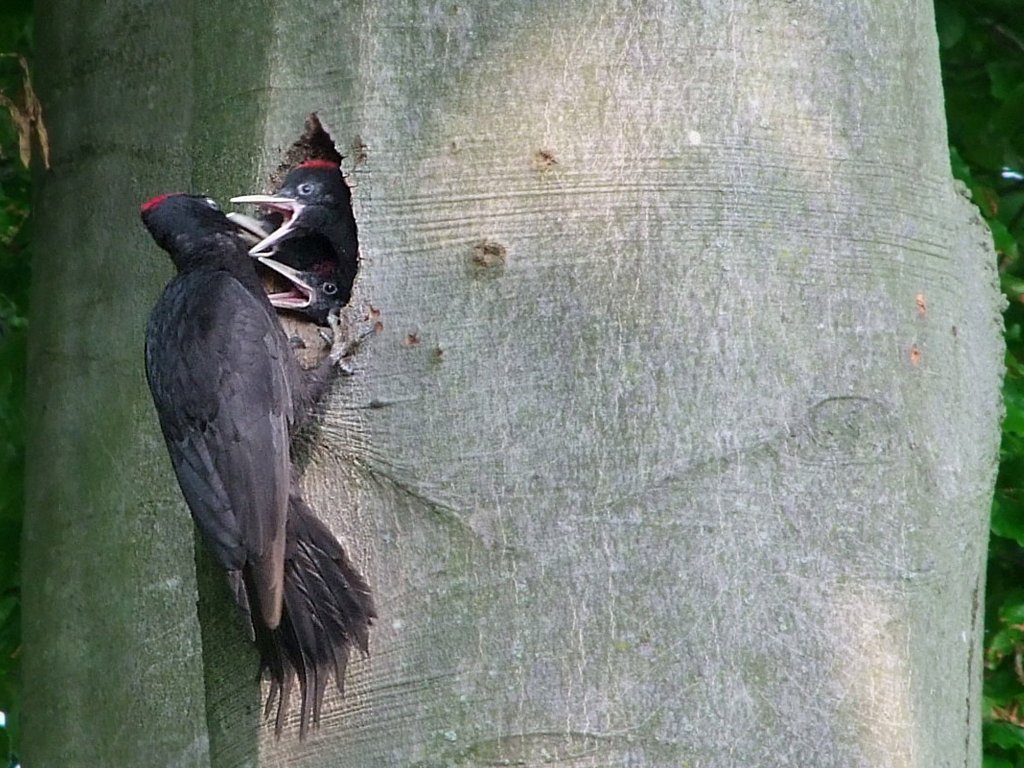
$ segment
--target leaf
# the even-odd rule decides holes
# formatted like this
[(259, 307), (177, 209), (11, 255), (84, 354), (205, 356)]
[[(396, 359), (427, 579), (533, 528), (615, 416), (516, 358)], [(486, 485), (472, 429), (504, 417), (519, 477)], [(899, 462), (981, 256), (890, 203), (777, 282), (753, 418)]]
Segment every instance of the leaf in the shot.
[(1001, 494), (993, 504), (991, 523), (991, 531), (997, 535), (1014, 540), (1024, 547), (1024, 505)]
[(1021, 85), (1024, 80), (1024, 63), (1017, 61), (1001, 61), (988, 64), (986, 68), (991, 84), (991, 94), (996, 98), (1002, 101), (1013, 98), (1019, 94)]
[(1007, 605), (1004, 605), (1002, 610), (1000, 610), (1000, 619), (1006, 624), (1011, 626), (1024, 627), (1024, 600)]
[(23, 71), (23, 100), (20, 105), (0, 91), (0, 105), (7, 109), (17, 131), (18, 137), (20, 159), (26, 168), (30, 166), (32, 150), (32, 136), (34, 131), (38, 138), (45, 168), (50, 169), (48, 133), (42, 115), (42, 106), (33, 88), (27, 61), (23, 56), (18, 56), (19, 63)]
[(966, 21), (962, 13), (953, 3), (939, 1), (935, 6), (937, 31), (941, 48), (946, 49), (953, 47), (962, 39), (966, 28)]
[[(1003, 387), (1003, 395), (1006, 412), (1003, 424), (1003, 433), (1007, 432), (1019, 434), (1024, 434), (1024, 378), (1008, 370)], [(1015, 297), (1024, 293), (1024, 282), (1019, 279), (1008, 281), (1018, 288), (1012, 292)], [(1009, 295), (1010, 291), (1004, 286)]]
[(1006, 722), (997, 721), (986, 723), (984, 729), (985, 741), (1007, 749), (1018, 748), (1016, 749), (1024, 748), (1024, 729)]

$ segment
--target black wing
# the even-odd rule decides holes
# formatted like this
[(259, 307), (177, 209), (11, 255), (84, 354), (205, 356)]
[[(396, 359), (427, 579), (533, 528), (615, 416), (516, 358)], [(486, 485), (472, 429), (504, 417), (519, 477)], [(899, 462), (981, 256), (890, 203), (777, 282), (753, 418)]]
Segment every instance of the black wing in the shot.
[(281, 613), (286, 521), (290, 475), (289, 430), (294, 415), (287, 342), (273, 312), (226, 272), (202, 270), (179, 276), (170, 283), (151, 315), (146, 344), (147, 376), (175, 472), (187, 504), (220, 565), (227, 570), (242, 610), (257, 610), (245, 585), (255, 588), (259, 614), (269, 628), (277, 627)]

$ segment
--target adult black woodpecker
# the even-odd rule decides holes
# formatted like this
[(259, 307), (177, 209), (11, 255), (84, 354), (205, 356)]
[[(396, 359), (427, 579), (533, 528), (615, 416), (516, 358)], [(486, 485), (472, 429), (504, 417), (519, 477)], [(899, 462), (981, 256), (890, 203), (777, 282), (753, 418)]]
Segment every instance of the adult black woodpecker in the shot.
[(317, 720), (327, 678), (332, 670), (340, 689), (351, 644), (366, 652), (369, 626), (376, 615), (368, 588), (328, 529), (318, 521), (296, 490), (290, 450), (291, 438), (325, 390), (347, 345), (337, 343), (324, 363), (308, 373), (299, 367), (238, 230), (208, 197), (173, 193), (156, 197), (141, 205), (142, 220), (159, 246), (169, 253), (177, 271), (151, 313), (146, 335), (146, 374), (164, 437), (181, 490), (205, 542), (224, 571), (273, 683), (267, 709), (278, 694), (277, 732), (282, 728), (289, 688), (298, 677), (302, 704), (300, 733)]
[(280, 189), (273, 195), (249, 195), (232, 198), (233, 203), (256, 203), (271, 213), (264, 221), (271, 227), (280, 219), (280, 225), (251, 247), (250, 254), (260, 257), (272, 256), (273, 260), (295, 270), (288, 278), (293, 290), (270, 296), (274, 306), (308, 316), (316, 322), (324, 323), (327, 312), (348, 303), (358, 264), (357, 228), (351, 206), (351, 192), (337, 163), (325, 160), (309, 160), (292, 169), (286, 176)]

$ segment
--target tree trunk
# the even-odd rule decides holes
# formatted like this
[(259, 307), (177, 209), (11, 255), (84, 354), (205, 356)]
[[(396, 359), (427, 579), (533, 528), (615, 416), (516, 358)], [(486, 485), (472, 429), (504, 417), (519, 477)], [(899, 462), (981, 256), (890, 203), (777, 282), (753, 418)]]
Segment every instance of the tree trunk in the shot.
[[(721, 766), (978, 766), (981, 602), (987, 514), (997, 455), (1001, 357), (999, 295), (986, 230), (950, 181), (931, 3), (684, 3), (371, 3), (209, 4), (117, 2), (88, 9), (60, 0), (38, 14), (40, 74), (55, 166), (39, 178), (28, 515), (25, 538), (26, 766)], [(370, 579), (380, 613), (368, 658), (351, 664), (345, 696), (330, 699), (320, 731), (301, 743), (294, 728), (277, 743), (260, 714), (254, 662), (220, 580), (202, 553), (198, 612), (191, 526), (170, 472), (142, 376), (143, 323), (171, 267), (137, 224), (136, 204), (154, 193), (188, 188), (222, 198), (263, 185), (315, 109), (348, 159), (363, 256), (356, 297), (380, 310), (384, 329), (357, 354), (355, 376), (338, 383), (311, 447), (304, 489)]]

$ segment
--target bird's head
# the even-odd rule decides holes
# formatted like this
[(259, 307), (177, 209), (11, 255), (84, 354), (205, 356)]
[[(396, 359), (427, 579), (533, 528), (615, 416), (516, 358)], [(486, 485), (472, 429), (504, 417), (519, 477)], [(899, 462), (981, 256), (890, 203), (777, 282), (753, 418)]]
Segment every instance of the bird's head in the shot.
[(254, 194), (231, 198), (232, 202), (257, 204), (284, 217), (282, 225), (272, 233), (250, 249), (250, 253), (257, 256), (269, 255), (275, 245), (293, 233), (322, 232), (336, 218), (340, 220), (339, 211), (350, 210), (351, 192), (337, 163), (325, 160), (310, 160), (299, 165), (288, 173), (278, 193), (273, 195)]
[(274, 307), (298, 312), (309, 317), (320, 324), (324, 324), (330, 311), (344, 303), (343, 298), (339, 296), (339, 286), (335, 280), (333, 265), (329, 262), (320, 263), (307, 270), (297, 270), (279, 261), (265, 257), (257, 257), (260, 262), (286, 279), (290, 285), (287, 291), (270, 293), (268, 297)]
[(222, 250), (232, 239), (236, 239), (237, 227), (225, 215), (214, 200), (207, 196), (182, 193), (161, 194), (148, 200), (139, 207), (143, 223), (158, 245), (169, 254), (179, 270), (187, 268), (211, 251)]

